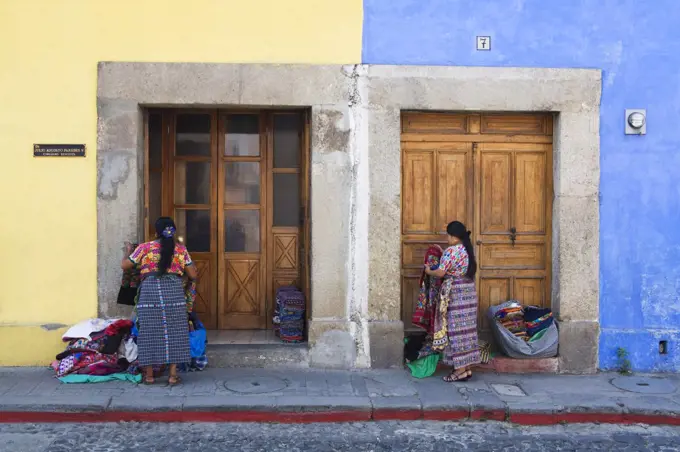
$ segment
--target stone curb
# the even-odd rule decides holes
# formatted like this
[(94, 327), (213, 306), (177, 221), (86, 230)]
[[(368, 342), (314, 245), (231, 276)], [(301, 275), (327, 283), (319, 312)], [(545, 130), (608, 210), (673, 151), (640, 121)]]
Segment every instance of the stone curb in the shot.
[(657, 410), (651, 410), (643, 406), (626, 406), (622, 403), (597, 401), (591, 405), (564, 405), (542, 406), (518, 401), (506, 403), (481, 393), (467, 399), (453, 396), (436, 403), (433, 397), (400, 396), (390, 397), (313, 397), (219, 396), (126, 398), (92, 397), (85, 402), (79, 403), (70, 398), (5, 397), (0, 402), (0, 423), (132, 422), (244, 422), (289, 423), (342, 422), (431, 420), (438, 421), (506, 421), (522, 425), (550, 425), (568, 423), (591, 423), (669, 425), (680, 426), (680, 410), (670, 411), (671, 406), (664, 406)]

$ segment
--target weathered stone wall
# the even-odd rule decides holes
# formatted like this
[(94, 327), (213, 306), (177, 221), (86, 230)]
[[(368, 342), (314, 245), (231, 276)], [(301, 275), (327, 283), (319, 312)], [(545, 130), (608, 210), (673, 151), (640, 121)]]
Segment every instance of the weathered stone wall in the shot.
[[(400, 317), (400, 233), (401, 213), (400, 110), (549, 111), (558, 113), (554, 147), (555, 199), (553, 221), (553, 282), (555, 306), (561, 318), (561, 369), (576, 372), (595, 371), (597, 364), (598, 308), (598, 259), (599, 113), (601, 74), (595, 70), (380, 66), (319, 66), (273, 65), (101, 63), (98, 88), (100, 136), (98, 159), (99, 292), (101, 311), (106, 314), (113, 312), (117, 282), (116, 274), (123, 241), (135, 239), (140, 232), (141, 174), (140, 105), (229, 107), (234, 106), (306, 106), (312, 111), (311, 170), (311, 280), (310, 365), (329, 368), (401, 366), (403, 327)], [(124, 123), (130, 132), (119, 131)]]

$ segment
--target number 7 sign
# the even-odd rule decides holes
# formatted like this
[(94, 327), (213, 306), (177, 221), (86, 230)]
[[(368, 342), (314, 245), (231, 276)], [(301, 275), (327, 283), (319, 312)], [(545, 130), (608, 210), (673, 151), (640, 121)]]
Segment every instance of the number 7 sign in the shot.
[(491, 40), (490, 36), (477, 36), (476, 41), (476, 49), (479, 51), (487, 51), (491, 50)]

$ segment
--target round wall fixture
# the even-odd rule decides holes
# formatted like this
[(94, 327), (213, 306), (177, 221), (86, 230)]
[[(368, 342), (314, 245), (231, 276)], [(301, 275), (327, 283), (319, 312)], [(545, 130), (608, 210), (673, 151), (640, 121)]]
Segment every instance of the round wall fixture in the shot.
[(637, 129), (641, 129), (645, 124), (645, 117), (643, 113), (639, 112), (632, 112), (628, 117), (628, 123), (632, 128)]

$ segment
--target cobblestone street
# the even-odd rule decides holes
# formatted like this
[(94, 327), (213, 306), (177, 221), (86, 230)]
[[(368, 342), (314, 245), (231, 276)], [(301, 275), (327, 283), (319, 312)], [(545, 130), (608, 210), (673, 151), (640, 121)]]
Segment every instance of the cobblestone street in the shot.
[(667, 427), (615, 426), (580, 425), (576, 426), (518, 427), (500, 423), (486, 423), (387, 422), (381, 423), (287, 425), (237, 424), (108, 424), (90, 425), (46, 424), (0, 425), (0, 451), (26, 452), (77, 452), (81, 451), (102, 452), (152, 451), (177, 452), (213, 452), (230, 450), (275, 452), (290, 451), (459, 451), (652, 451), (659, 452), (680, 450), (680, 429)]

